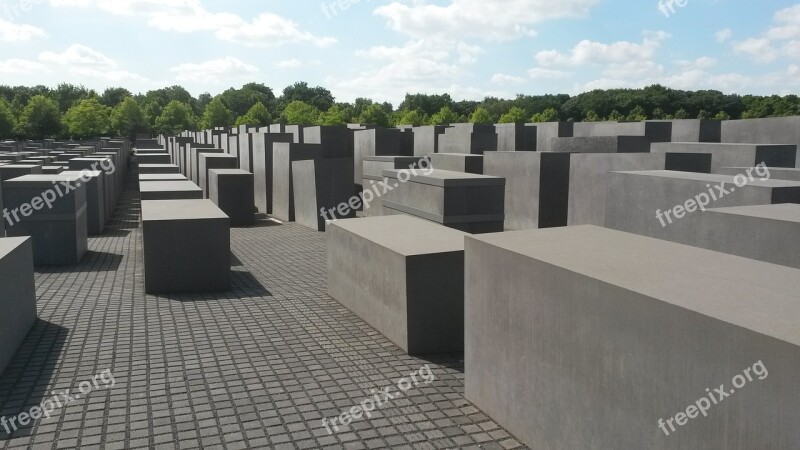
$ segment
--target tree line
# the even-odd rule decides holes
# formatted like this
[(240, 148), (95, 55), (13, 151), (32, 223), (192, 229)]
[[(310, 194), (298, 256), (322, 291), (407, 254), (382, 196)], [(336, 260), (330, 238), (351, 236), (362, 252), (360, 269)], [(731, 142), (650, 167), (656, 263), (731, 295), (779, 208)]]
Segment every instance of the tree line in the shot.
[(107, 88), (102, 94), (86, 87), (63, 83), (54, 89), (43, 86), (0, 86), (0, 139), (82, 138), (112, 134), (131, 138), (140, 133), (174, 134), (187, 129), (194, 130), (245, 124), (261, 126), (273, 123), (288, 123), (306, 125), (336, 125), (355, 123), (384, 126), (409, 125), (437, 125), (462, 122), (485, 123), (516, 123), (561, 121), (644, 120), (703, 118), (726, 119), (755, 118), (800, 115), (800, 99), (797, 95), (763, 96), (724, 94), (715, 90), (685, 91), (654, 85), (639, 89), (618, 89), (596, 90), (578, 95), (517, 95), (515, 99), (486, 98), (482, 101), (454, 101), (449, 94), (407, 94), (403, 102), (395, 108), (392, 104), (358, 97), (354, 102), (337, 102), (329, 89), (299, 82), (286, 87), (278, 97), (269, 86), (251, 82), (238, 89), (231, 88), (214, 97), (207, 93), (194, 97), (180, 85), (134, 94), (122, 87)]

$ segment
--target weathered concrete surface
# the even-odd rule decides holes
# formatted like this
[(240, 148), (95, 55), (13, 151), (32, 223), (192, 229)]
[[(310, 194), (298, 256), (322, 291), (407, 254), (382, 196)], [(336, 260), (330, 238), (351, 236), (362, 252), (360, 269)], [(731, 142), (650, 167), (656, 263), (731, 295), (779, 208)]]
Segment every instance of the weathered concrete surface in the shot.
[(105, 223), (111, 217), (111, 212), (107, 210), (105, 184), (106, 180), (102, 171), (85, 171), (63, 171), (59, 175), (71, 177), (76, 182), (82, 182), (86, 178), (87, 225), (87, 231), (89, 236), (96, 236), (102, 234), (105, 228)]
[[(797, 374), (800, 369), (800, 301), (800, 270), (591, 226), (583, 226), (466, 237), (465, 251), (465, 369), (466, 398), (532, 448), (552, 450), (585, 448), (608, 449), (721, 449), (748, 450), (758, 448), (791, 449), (800, 439), (800, 390), (797, 386)], [(667, 437), (657, 424), (684, 410), (721, 383), (731, 396), (716, 406), (708, 402), (708, 417), (698, 416), (681, 428), (673, 419), (676, 430)], [(753, 374), (744, 389), (733, 388), (732, 379), (761, 360), (767, 373)]]
[[(360, 202), (353, 192), (352, 177), (353, 160), (349, 158), (333, 158), (296, 161), (292, 162), (294, 203), (295, 209), (295, 221), (299, 224), (318, 231), (326, 231), (326, 220), (342, 219), (355, 217), (356, 208), (349, 206), (353, 198), (352, 204), (356, 205)], [(321, 210), (325, 210), (324, 216)]]
[(497, 151), (537, 151), (537, 129), (535, 125), (531, 124), (496, 124), (495, 128), (498, 140), (497, 145)]
[(486, 124), (454, 124), (454, 126), (446, 129), (444, 133), (438, 136), (439, 140), (439, 145), (438, 152), (443, 153), (452, 153), (483, 154), (486, 152), (497, 151), (498, 141), (498, 137), (495, 131), (494, 125)]
[(414, 156), (428, 156), (439, 152), (439, 136), (444, 133), (448, 126), (422, 126), (412, 128), (414, 140)]
[(36, 287), (34, 281), (34, 272), (32, 242), (31, 237), (14, 237), (12, 238), (0, 238), (0, 312), (0, 371), (1, 375), (26, 337), (37, 318), (36, 293)]
[[(800, 168), (785, 168), (767, 167), (771, 179), (793, 181), (800, 181)], [(745, 174), (749, 171), (755, 172), (756, 168), (749, 166), (744, 166), (740, 167), (724, 167), (719, 169), (716, 173), (724, 175), (737, 176), (735, 175)], [(766, 169), (760, 168), (762, 172)]]
[(242, 169), (211, 169), (209, 172), (210, 178), (209, 199), (221, 209), (230, 219), (230, 226), (235, 227), (248, 226), (255, 223), (255, 203), (253, 193), (253, 174)]
[(672, 138), (672, 123), (668, 121), (640, 121), (638, 122), (580, 122), (574, 124), (573, 133), (573, 137), (610, 136), (641, 136), (646, 137), (652, 142), (670, 142)]
[[(796, 163), (797, 149), (796, 145), (758, 144), (705, 143), (704, 143), (655, 143), (650, 150), (654, 153), (666, 153), (671, 155), (673, 161), (679, 161), (685, 155), (689, 158), (693, 158), (698, 154), (711, 154), (711, 173), (717, 173), (722, 167), (734, 167), (743, 166), (752, 167), (763, 163), (770, 167), (781, 167), (794, 168)], [(667, 170), (675, 170), (672, 163), (667, 166)]]
[(192, 182), (188, 181), (143, 181), (139, 183), (140, 196), (141, 200), (179, 200), (184, 199), (188, 200), (195, 199), (203, 199), (204, 197), (202, 189)]
[(776, 144), (789, 144), (798, 146), (798, 152), (796, 160), (796, 167), (800, 168), (800, 116), (792, 117), (768, 118), (758, 119), (730, 120), (722, 122), (722, 142), (731, 143), (753, 143)]
[(647, 137), (639, 136), (592, 136), (590, 137), (573, 137), (553, 138), (551, 151), (555, 152), (572, 153), (646, 153), (650, 151), (650, 142)]
[[(328, 286), (329, 294), (388, 338), (409, 354), (429, 354), (459, 352), (463, 349), (464, 331), (463, 323), (464, 275), (463, 259), (464, 233), (409, 216), (393, 216), (343, 220), (330, 224), (327, 232), (328, 250)], [(370, 261), (361, 265), (356, 261)]]
[(542, 152), (548, 152), (553, 150), (553, 138), (570, 137), (574, 135), (574, 122), (550, 122), (548, 123), (539, 123), (531, 124), (536, 126), (537, 132), (537, 151)]
[(702, 142), (717, 143), (722, 142), (722, 125), (723, 121), (707, 119), (676, 119), (668, 122), (672, 122), (672, 142)]
[(472, 155), (460, 153), (439, 153), (430, 156), (432, 167), (438, 170), (452, 171), (477, 174), (483, 174), (483, 155)]

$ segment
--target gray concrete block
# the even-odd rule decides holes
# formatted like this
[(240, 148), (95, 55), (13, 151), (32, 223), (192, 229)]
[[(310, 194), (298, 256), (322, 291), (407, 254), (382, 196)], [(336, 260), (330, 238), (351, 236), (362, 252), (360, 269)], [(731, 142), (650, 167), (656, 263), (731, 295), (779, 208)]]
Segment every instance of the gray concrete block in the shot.
[(143, 238), (145, 290), (148, 294), (165, 294), (226, 291), (230, 289), (230, 228), (229, 219), (211, 200), (168, 200), (164, 201), (141, 201)]
[[(769, 171), (771, 179), (793, 181), (800, 181), (800, 168), (784, 168), (768, 167), (767, 170)], [(744, 166), (740, 167), (724, 167), (719, 169), (716, 173), (724, 175), (737, 176), (735, 175), (746, 174), (750, 170), (755, 170), (755, 168), (748, 166)]]
[(136, 159), (139, 164), (172, 164), (173, 162), (171, 156), (167, 153), (159, 153), (155, 154), (137, 154)]
[(383, 188), (380, 182), (384, 181), (383, 170), (392, 169), (420, 169), (426, 167), (430, 167), (430, 159), (426, 156), (416, 156), (412, 157), (402, 156), (375, 156), (365, 158), (363, 165), (364, 178), (360, 184), (362, 187), (361, 194), (364, 201), (361, 209), (363, 217), (378, 216), (383, 215), (382, 208), (382, 196)]
[(412, 128), (414, 143), (414, 156), (427, 156), (439, 152), (439, 136), (444, 133), (448, 126), (422, 126)]
[(42, 174), (42, 166), (36, 165), (7, 164), (0, 166), (0, 182), (4, 182), (8, 180), (26, 175), (38, 174)]
[(143, 165), (139, 165), (138, 168), (140, 174), (178, 174), (179, 170), (178, 166), (173, 164), (147, 164)]
[(497, 151), (537, 151), (537, 127), (532, 124), (496, 124), (495, 128), (498, 138)]
[(89, 236), (98, 236), (104, 232), (106, 220), (111, 216), (107, 212), (106, 198), (105, 179), (102, 171), (94, 171), (84, 170), (82, 171), (63, 171), (59, 175), (70, 177), (77, 183), (82, 183), (86, 185), (87, 219), (87, 231)]
[[(330, 225), (327, 232), (328, 250), (328, 289), (331, 296), (364, 320), (409, 354), (429, 354), (459, 352), (463, 349), (464, 330), (463, 325), (464, 274), (463, 265), (464, 233), (404, 215), (341, 220)], [(369, 261), (369, 264), (358, 264), (354, 261)]]
[(438, 136), (439, 140), (439, 153), (450, 153), (481, 154), (492, 151), (497, 151), (498, 143), (498, 136), (493, 125), (465, 124), (455, 124), (455, 126), (446, 129), (444, 133)]
[(547, 152), (552, 151), (553, 138), (570, 137), (574, 135), (574, 122), (550, 122), (548, 123), (541, 123), (531, 124), (536, 126), (537, 132), (537, 151), (542, 152)]
[(679, 119), (677, 120), (671, 120), (672, 126), (672, 142), (690, 142), (697, 143), (701, 142), (716, 143), (721, 142), (722, 136), (722, 125), (723, 121), (706, 119)]
[(197, 183), (201, 188), (208, 199), (209, 187), (209, 170), (214, 169), (238, 169), (238, 160), (235, 156), (227, 154), (201, 153), (199, 156), (199, 183)]
[(672, 138), (672, 122), (666, 121), (639, 121), (635, 122), (583, 122), (575, 123), (573, 129), (573, 137), (608, 136), (643, 136), (648, 138), (652, 142), (670, 142)]
[(200, 185), (200, 177), (199, 160), (200, 154), (224, 154), (224, 150), (218, 147), (214, 148), (207, 148), (191, 147), (187, 160), (189, 163), (189, 173), (185, 174), (189, 179), (199, 185)]
[(253, 191), (254, 178), (252, 173), (239, 169), (210, 169), (209, 174), (209, 199), (221, 209), (230, 219), (231, 227), (249, 226), (255, 224), (255, 203)]
[[(31, 236), (33, 244), (34, 262), (37, 266), (75, 264), (79, 262), (88, 249), (86, 185), (75, 182), (73, 177), (58, 175), (27, 175), (3, 182), (4, 207), (12, 214), (18, 212), (15, 218), (20, 220), (12, 225), (6, 224), (6, 235), (10, 237)], [(54, 197), (49, 208), (43, 199)], [(39, 210), (34, 209), (38, 204)]]
[(189, 181), (184, 175), (180, 174), (139, 174), (139, 182), (146, 181)]
[[(326, 220), (349, 218), (355, 217), (356, 209), (348, 205), (351, 199), (355, 198), (352, 181), (353, 159), (349, 158), (334, 158), (297, 161), (292, 162), (294, 206), (295, 204), (295, 221), (299, 224), (318, 231), (326, 231)], [(339, 210), (339, 205), (347, 205)], [(325, 209), (326, 213), (322, 214), (321, 209)]]
[(328, 156), (328, 152), (320, 144), (296, 144), (276, 142), (273, 146), (273, 172), (272, 181), (273, 185), (272, 198), (272, 216), (283, 221), (295, 221), (295, 211), (293, 185), (292, 163), (295, 161), (315, 159), (321, 159)]
[(293, 135), (288, 133), (273, 133), (269, 134), (261, 133), (257, 133), (253, 135), (252, 149), (253, 147), (253, 160), (254, 192), (255, 204), (259, 212), (266, 214), (272, 214), (273, 170), (273, 146), (274, 142), (292, 143), (294, 139)]
[(556, 152), (579, 153), (646, 153), (650, 151), (650, 142), (648, 138), (643, 136), (592, 136), (588, 137), (575, 137), (553, 138), (552, 147), (552, 151)]
[(796, 167), (800, 168), (800, 116), (786, 117), (756, 119), (730, 120), (722, 122), (722, 142), (729, 143), (753, 143), (776, 144), (789, 144), (798, 146), (798, 152), (796, 158)]
[(430, 156), (431, 166), (438, 170), (442, 170), (478, 174), (483, 174), (483, 155), (475, 155), (459, 153), (439, 153)]
[(55, 175), (62, 173), (65, 169), (65, 167), (63, 166), (54, 166), (51, 165), (47, 166), (43, 166), (42, 169), (42, 174)]
[(408, 171), (385, 170), (383, 174), (390, 189), (383, 195), (382, 206), (384, 214), (400, 213), (407, 214), (470, 233), (498, 232), (503, 230), (504, 212), (505, 178), (440, 170), (420, 171), (415, 175)]
[(565, 153), (545, 152), (491, 152), (484, 155), (484, 174), (504, 178), (506, 182), (504, 200), (505, 230), (518, 230), (566, 226), (568, 218), (568, 205), (570, 170), (570, 155)]
[(26, 337), (37, 318), (36, 294), (34, 276), (33, 254), (31, 238), (27, 237), (16, 237), (12, 238), (0, 238), (0, 312), (0, 371), (1, 375)]
[[(604, 449), (718, 449), (723, 441), (725, 449), (792, 448), (800, 439), (797, 376), (800, 366), (800, 334), (796, 320), (800, 313), (797, 293), (800, 288), (799, 270), (591, 226), (582, 226), (466, 237), (465, 252), (465, 397), (530, 448), (553, 449), (591, 448)], [(657, 424), (692, 405), (721, 383), (730, 396), (717, 404), (708, 403), (708, 417), (697, 416), (666, 435)], [(761, 361), (768, 373), (754, 374), (743, 388), (733, 387), (733, 378)]]
[(710, 143), (657, 143), (652, 145), (651, 152), (656, 153), (666, 153), (671, 155), (667, 170), (676, 170), (675, 163), (680, 164), (683, 157), (693, 158), (697, 154), (711, 154), (711, 172), (715, 173), (724, 167), (734, 167), (743, 166), (752, 167), (763, 163), (770, 167), (779, 167), (794, 168), (796, 163), (797, 149), (796, 145), (754, 144)]
[(302, 142), (306, 144), (318, 144), (322, 146), (331, 157), (345, 158), (354, 156), (354, 131), (358, 131), (344, 126), (315, 126), (311, 127), (305, 127), (302, 134), (303, 138)]
[[(697, 203), (697, 197), (702, 194), (710, 200), (704, 208), (716, 208), (784, 203), (800, 203), (800, 182), (773, 180), (760, 181), (759, 177), (743, 186), (737, 186), (733, 176), (667, 171), (636, 171), (632, 172), (612, 172), (608, 179), (606, 227), (675, 242), (684, 242), (698, 235), (698, 221), (702, 211), (686, 212), (684, 205), (691, 200)], [(679, 206), (683, 211), (672, 211)]]
[(195, 184), (189, 181), (141, 181), (139, 184), (140, 196), (141, 200), (179, 200), (184, 199), (188, 200), (204, 198), (202, 189)]
[(239, 162), (239, 168), (252, 173), (253, 171), (253, 166), (252, 162), (253, 158), (253, 141), (254, 133), (248, 132), (238, 134), (238, 140), (237, 147)]
[(354, 184), (359, 185), (363, 178), (363, 163), (366, 158), (377, 156), (414, 156), (414, 149), (413, 134), (394, 128), (376, 128), (367, 130), (358, 130), (353, 132), (354, 152)]

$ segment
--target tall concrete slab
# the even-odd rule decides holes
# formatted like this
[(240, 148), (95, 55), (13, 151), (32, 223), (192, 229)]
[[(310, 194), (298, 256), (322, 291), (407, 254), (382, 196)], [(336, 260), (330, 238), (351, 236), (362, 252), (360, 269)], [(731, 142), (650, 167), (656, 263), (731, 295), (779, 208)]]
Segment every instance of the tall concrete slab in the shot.
[(495, 128), (498, 138), (497, 151), (537, 151), (537, 127), (532, 124), (496, 124)]
[(537, 151), (542, 152), (553, 151), (553, 138), (572, 137), (574, 134), (574, 122), (549, 122), (547, 123), (535, 123), (537, 131)]
[(25, 339), (37, 318), (36, 293), (34, 277), (34, 269), (32, 243), (31, 237), (14, 237), (12, 238), (0, 238), (0, 309), (2, 313), (0, 317), (0, 374), (1, 376), (18, 349)]
[(437, 126), (429, 125), (427, 126), (413, 127), (412, 129), (414, 141), (414, 156), (428, 156), (439, 152), (439, 136), (443, 134), (448, 127), (446, 126)]
[(352, 187), (352, 174), (353, 160), (349, 158), (333, 158), (296, 161), (292, 162), (294, 204), (295, 208), (295, 221), (299, 224), (318, 231), (325, 231), (327, 220), (343, 219), (355, 217), (356, 209), (349, 204), (358, 205), (360, 202), (354, 194)]
[(296, 144), (277, 142), (273, 144), (273, 174), (272, 178), (273, 188), (272, 216), (283, 221), (295, 221), (295, 213), (292, 162), (296, 161), (316, 159), (321, 159), (329, 156), (328, 152), (321, 144)]
[(797, 167), (800, 168), (800, 115), (791, 117), (786, 117), (755, 119), (731, 120), (722, 122), (722, 143), (750, 143), (783, 144), (797, 145), (799, 150), (796, 159)]
[[(671, 160), (679, 164), (684, 157), (694, 158), (699, 154), (711, 154), (711, 172), (715, 173), (724, 167), (734, 167), (743, 166), (752, 167), (763, 163), (768, 167), (777, 167), (794, 168), (796, 163), (797, 149), (796, 145), (764, 144), (701, 143), (654, 143), (651, 148), (652, 153), (666, 153), (671, 155)], [(667, 170), (676, 170), (672, 163), (667, 166)]]
[(393, 128), (375, 128), (367, 130), (358, 130), (353, 132), (354, 150), (354, 184), (360, 186), (363, 179), (363, 163), (366, 158), (377, 156), (414, 156), (414, 149), (413, 134), (404, 130)]
[(272, 184), (273, 168), (273, 145), (275, 142), (292, 143), (294, 140), (294, 135), (287, 133), (263, 133), (259, 132), (252, 135), (253, 163), (254, 185), (254, 194), (255, 204), (259, 212), (266, 214), (272, 214), (272, 196), (273, 188)]

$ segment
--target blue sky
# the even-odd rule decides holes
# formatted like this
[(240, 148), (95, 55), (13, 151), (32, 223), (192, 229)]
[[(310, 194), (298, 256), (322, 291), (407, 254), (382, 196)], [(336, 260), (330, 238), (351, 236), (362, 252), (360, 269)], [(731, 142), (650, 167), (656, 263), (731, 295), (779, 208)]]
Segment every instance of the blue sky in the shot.
[(455, 99), (481, 99), (487, 95), (512, 97), (516, 94), (578, 93), (595, 88), (636, 87), (657, 83), (680, 89), (716, 89), (726, 92), (765, 94), (800, 93), (800, 4), (796, 1), (690, 0), (668, 0), (648, 0), (518, 0), (496, 1), (468, 0), (412, 1), (384, 0), (254, 0), (237, 2), (217, 0), (0, 0), (0, 84), (51, 85), (67, 81), (100, 90), (119, 85), (137, 92), (180, 83), (194, 94), (214, 93), (252, 81), (264, 83), (279, 93), (287, 85), (299, 80), (329, 88), (340, 101), (351, 101), (358, 96), (399, 103), (407, 92), (450, 93)]

